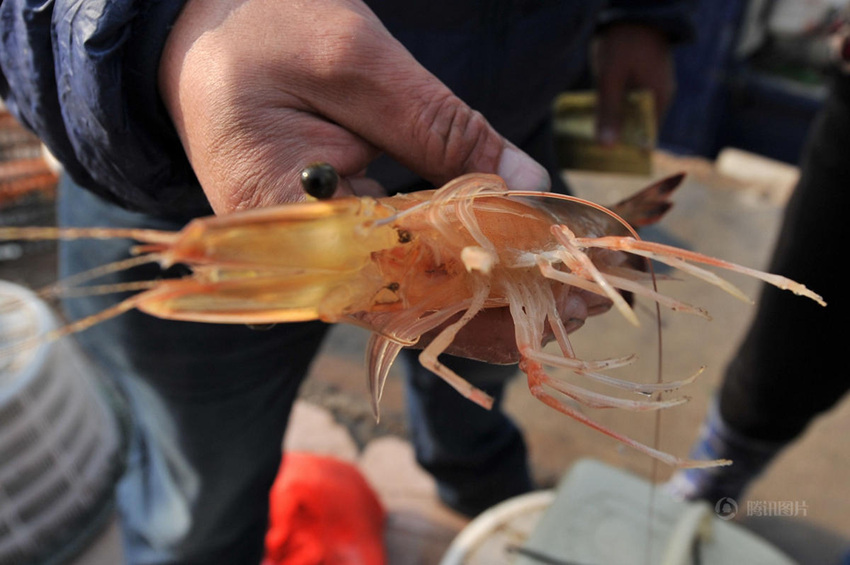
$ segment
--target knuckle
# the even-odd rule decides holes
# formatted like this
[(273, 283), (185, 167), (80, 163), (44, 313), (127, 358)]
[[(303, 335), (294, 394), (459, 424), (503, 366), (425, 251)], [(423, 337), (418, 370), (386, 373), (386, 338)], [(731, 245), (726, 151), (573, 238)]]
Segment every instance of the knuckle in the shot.
[(353, 80), (360, 81), (365, 70), (370, 67), (386, 47), (386, 38), (372, 20), (356, 12), (344, 11), (332, 15), (332, 21), (326, 21), (317, 27), (316, 33), (322, 36), (320, 41), (307, 42), (297, 56), (292, 59), (292, 64), (300, 66), (305, 77), (320, 84), (345, 84)]
[(437, 174), (447, 178), (465, 172), (491, 172), (496, 170), (503, 144), (501, 138), (496, 134), (482, 114), (472, 109), (451, 93), (448, 92), (425, 103), (418, 122), (420, 127), (417, 135), (423, 142), (426, 164)]

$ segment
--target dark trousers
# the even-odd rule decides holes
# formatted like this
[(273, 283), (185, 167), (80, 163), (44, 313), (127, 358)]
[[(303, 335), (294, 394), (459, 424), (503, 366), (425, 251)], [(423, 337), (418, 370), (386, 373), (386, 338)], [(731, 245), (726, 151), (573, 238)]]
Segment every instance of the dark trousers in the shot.
[(825, 309), (811, 301), (767, 286), (760, 299), (756, 317), (745, 339), (728, 369), (720, 394), (719, 406), (722, 417), (733, 429), (751, 438), (773, 441), (789, 441), (801, 433), (814, 417), (835, 405), (850, 388), (850, 375), (846, 367), (844, 348), (847, 344), (847, 289), (840, 266), (848, 211), (850, 207), (850, 78), (840, 77), (835, 81), (829, 98), (812, 128), (801, 166), (801, 179), (789, 203), (770, 269), (800, 282), (823, 296), (828, 305)]

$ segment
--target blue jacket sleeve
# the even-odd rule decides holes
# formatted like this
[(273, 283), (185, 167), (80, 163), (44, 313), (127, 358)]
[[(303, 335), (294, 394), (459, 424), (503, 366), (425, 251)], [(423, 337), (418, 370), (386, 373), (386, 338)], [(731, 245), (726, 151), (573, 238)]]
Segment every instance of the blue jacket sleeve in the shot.
[(696, 10), (696, 0), (611, 0), (606, 8), (601, 11), (598, 22), (600, 28), (621, 22), (630, 22), (641, 23), (655, 27), (667, 35), (672, 42), (691, 41), (695, 36), (695, 29), (694, 14)]
[(127, 208), (168, 216), (209, 212), (209, 208), (157, 91), (157, 68), (168, 31), (185, 3), (177, 0), (4, 0), (0, 6), (0, 91), (11, 113), (40, 136), (77, 183)]

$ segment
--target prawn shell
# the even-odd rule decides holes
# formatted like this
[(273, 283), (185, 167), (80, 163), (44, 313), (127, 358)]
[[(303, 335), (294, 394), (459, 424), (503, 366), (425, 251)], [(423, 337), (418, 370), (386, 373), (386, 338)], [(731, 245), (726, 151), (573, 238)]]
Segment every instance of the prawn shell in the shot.
[[(164, 282), (139, 301), (139, 309), (152, 315), (179, 320), (199, 320), (221, 323), (261, 323), (321, 320), (332, 322), (361, 311), (394, 311), (417, 306), (421, 311), (438, 310), (469, 294), (469, 279), (461, 255), (463, 248), (477, 244), (458, 218), (451, 202), (406, 214), (402, 213), (432, 200), (436, 191), (423, 191), (375, 200), (371, 198), (347, 198), (254, 210), (229, 216), (201, 218), (191, 222), (162, 254), (162, 264), (186, 263), (193, 267), (193, 277)], [(615, 215), (579, 199), (544, 193), (527, 194), (485, 193), (472, 196), (472, 212), (485, 237), (493, 243), (501, 265), (510, 268), (525, 252), (544, 252), (558, 246), (550, 232), (551, 225), (566, 223), (581, 237), (601, 233), (628, 233)], [(504, 298), (494, 294), (488, 302), (491, 306), (504, 305)]]
[(139, 301), (138, 309), (153, 315), (178, 320), (198, 320), (221, 323), (259, 323), (315, 320), (336, 321), (347, 313), (370, 307), (384, 283), (372, 260), (372, 253), (399, 245), (399, 234), (391, 225), (377, 225), (374, 221), (394, 214), (396, 210), (370, 198), (346, 198), (262, 209), (226, 216), (202, 218), (192, 221), (162, 253), (161, 263), (165, 266), (181, 262), (192, 266), (193, 277), (164, 282)]
[(345, 198), (330, 201), (310, 202), (253, 210), (230, 215), (199, 218), (189, 223), (163, 256), (163, 263), (214, 264), (229, 267), (249, 266), (254, 269), (289, 270), (311, 269), (344, 272), (358, 269), (367, 262), (372, 251), (395, 245), (399, 236), (389, 228), (373, 226), (374, 220), (384, 218), (394, 213), (393, 209), (371, 198)]

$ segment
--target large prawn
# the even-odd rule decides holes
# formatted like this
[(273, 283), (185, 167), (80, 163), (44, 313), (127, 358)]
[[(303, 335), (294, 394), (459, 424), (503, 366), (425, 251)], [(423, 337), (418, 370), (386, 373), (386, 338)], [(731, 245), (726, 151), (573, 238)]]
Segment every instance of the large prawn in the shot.
[[(312, 201), (194, 220), (179, 232), (133, 229), (0, 228), (1, 239), (88, 238), (128, 237), (140, 242), (129, 259), (62, 281), (50, 290), (54, 294), (98, 291), (80, 284), (106, 273), (147, 262), (157, 262), (163, 267), (184, 263), (192, 272), (184, 278), (141, 282), (133, 287), (141, 291), (98, 314), (70, 324), (36, 339), (55, 339), (134, 308), (165, 319), (258, 325), (311, 320), (354, 323), (372, 331), (367, 353), (369, 384), (376, 417), (383, 387), (393, 361), (403, 347), (413, 346), (425, 332), (437, 333), (418, 355), (421, 363), (475, 403), (490, 409), (493, 400), (437, 360), (465, 325), (484, 309), (507, 307), (513, 319), (521, 369), (527, 376), (530, 393), (551, 407), (650, 456), (678, 467), (723, 465), (729, 461), (689, 461), (664, 453), (598, 424), (576, 408), (568, 399), (590, 407), (653, 410), (678, 405), (686, 399), (662, 399), (659, 393), (680, 388), (696, 376), (673, 382), (639, 384), (609, 376), (605, 371), (631, 363), (633, 356), (595, 361), (581, 360), (574, 350), (557, 308), (557, 296), (580, 290), (605, 297), (628, 320), (637, 326), (637, 318), (624, 294), (643, 296), (674, 310), (707, 316), (702, 310), (656, 292), (645, 263), (650, 257), (742, 296), (736, 288), (695, 262), (746, 274), (825, 304), (820, 297), (794, 281), (681, 249), (641, 240), (633, 227), (657, 221), (670, 206), (669, 194), (682, 181), (682, 174), (664, 179), (610, 209), (577, 198), (556, 194), (508, 190), (499, 176), (473, 173), (456, 179), (439, 189), (381, 198), (355, 197)], [(564, 368), (595, 382), (643, 395), (635, 400), (599, 393), (549, 375), (546, 366)], [(546, 335), (553, 335), (561, 354), (543, 351)]]

